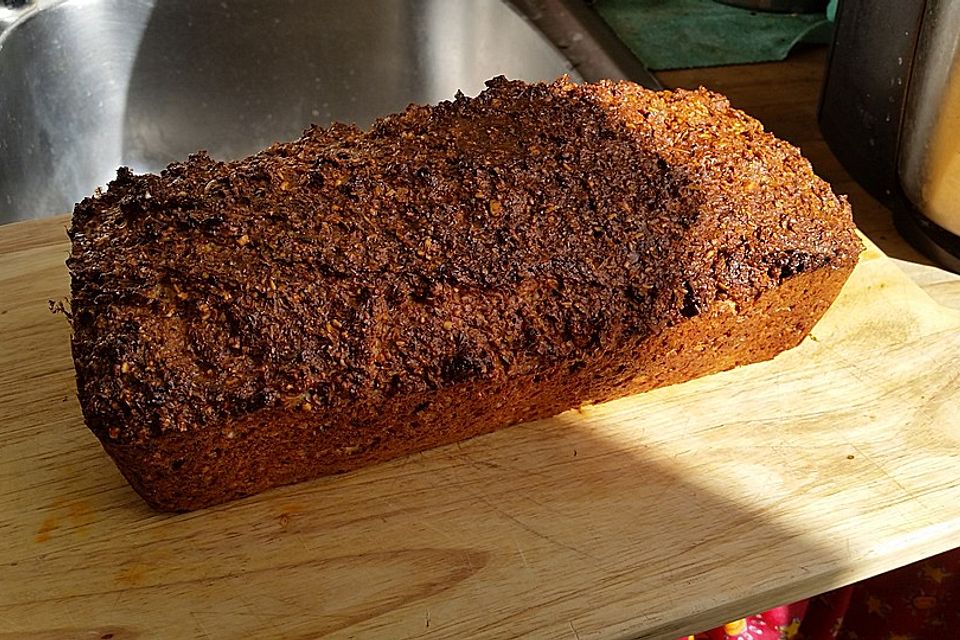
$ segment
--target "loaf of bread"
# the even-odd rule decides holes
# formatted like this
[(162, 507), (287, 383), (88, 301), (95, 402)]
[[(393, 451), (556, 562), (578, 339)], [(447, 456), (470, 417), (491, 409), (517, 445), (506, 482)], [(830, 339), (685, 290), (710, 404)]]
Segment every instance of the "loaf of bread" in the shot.
[(356, 468), (545, 416), (773, 357), (798, 343), (829, 306), (855, 265), (860, 250), (847, 201), (834, 195), (795, 148), (777, 139), (719, 95), (704, 90), (653, 92), (627, 82), (529, 84), (497, 78), (482, 94), (384, 117), (366, 131), (343, 125), (310, 129), (300, 138), (235, 162), (217, 162), (201, 152), (157, 175), (135, 175), (123, 168), (109, 187), (76, 205), (71, 230), (73, 352), (84, 419), (135, 490), (157, 510), (192, 510), (296, 481)]

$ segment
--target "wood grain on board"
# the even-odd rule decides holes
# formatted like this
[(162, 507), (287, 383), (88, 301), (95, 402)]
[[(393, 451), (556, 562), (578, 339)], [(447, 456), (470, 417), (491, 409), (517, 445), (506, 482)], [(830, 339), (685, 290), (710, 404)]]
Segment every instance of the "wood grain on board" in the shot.
[(869, 249), (837, 302), (803, 345), (768, 362), (529, 424), (353, 473), (279, 489), (213, 509), (182, 515), (152, 513), (128, 487), (82, 422), (75, 397), (67, 322), (49, 313), (48, 300), (66, 296), (64, 218), (0, 227), (0, 539), (0, 637), (81, 638), (254, 637), (621, 638), (670, 637), (858, 579), (952, 547), (960, 537), (960, 401), (956, 360), (960, 353), (960, 313), (938, 305), (875, 248)]

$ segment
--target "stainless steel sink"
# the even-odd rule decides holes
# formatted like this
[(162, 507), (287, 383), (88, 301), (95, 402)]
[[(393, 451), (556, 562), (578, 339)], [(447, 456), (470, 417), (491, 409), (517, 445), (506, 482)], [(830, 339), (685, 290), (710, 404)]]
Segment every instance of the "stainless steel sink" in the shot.
[(380, 115), (401, 109), (411, 102), (431, 103), (452, 97), (458, 89), (470, 95), (482, 90), (484, 80), (500, 74), (531, 81), (549, 80), (567, 72), (576, 79), (625, 76), (654, 86), (654, 82), (579, 0), (329, 0), (51, 0), (26, 3), (0, 0), (0, 223), (70, 211), (75, 202), (112, 178), (118, 165), (130, 166), (134, 171), (156, 171), (198, 149), (206, 149), (215, 157), (227, 159), (245, 156), (277, 140), (294, 138), (312, 122), (351, 121), (365, 126)]

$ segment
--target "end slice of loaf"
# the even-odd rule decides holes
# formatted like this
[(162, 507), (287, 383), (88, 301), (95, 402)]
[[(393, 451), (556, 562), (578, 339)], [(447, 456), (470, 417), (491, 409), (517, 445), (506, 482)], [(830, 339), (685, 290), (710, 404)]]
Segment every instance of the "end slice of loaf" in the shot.
[(137, 492), (154, 508), (179, 511), (204, 507), (280, 485), (351, 469), (564, 411), (773, 357), (799, 343), (831, 303), (856, 263), (860, 248), (848, 204), (815, 175), (797, 149), (777, 139), (719, 95), (705, 91), (652, 92), (627, 82), (527, 84), (498, 78), (482, 94), (384, 117), (367, 132), (343, 125), (310, 129), (296, 142), (277, 144), (251, 157), (225, 164), (200, 153), (155, 175), (135, 175), (123, 168), (107, 190), (77, 204), (70, 233), (74, 354), (80, 401), (87, 424)]

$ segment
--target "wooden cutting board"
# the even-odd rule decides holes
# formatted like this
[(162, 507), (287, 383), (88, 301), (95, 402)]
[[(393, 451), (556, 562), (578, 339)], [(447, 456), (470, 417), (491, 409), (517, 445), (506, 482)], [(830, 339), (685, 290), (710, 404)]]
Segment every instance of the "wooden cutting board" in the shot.
[(874, 247), (869, 249), (834, 307), (802, 345), (775, 360), (511, 429), (354, 473), (284, 488), (213, 509), (182, 515), (154, 514), (128, 487), (85, 427), (75, 398), (67, 322), (49, 313), (47, 301), (66, 295), (64, 218), (0, 227), (0, 594), (0, 638), (391, 638), (669, 638), (846, 583), (960, 545), (960, 315), (935, 304)]

